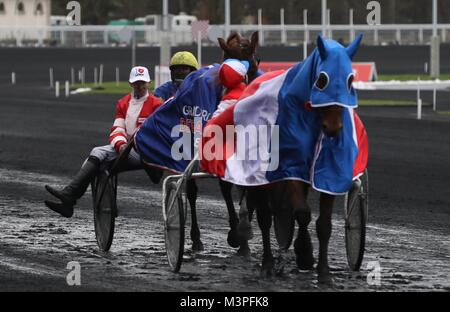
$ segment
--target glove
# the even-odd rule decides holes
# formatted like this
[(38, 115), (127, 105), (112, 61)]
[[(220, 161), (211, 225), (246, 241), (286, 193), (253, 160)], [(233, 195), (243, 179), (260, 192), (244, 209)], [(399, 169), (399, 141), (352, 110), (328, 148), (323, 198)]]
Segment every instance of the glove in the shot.
[(120, 154), (127, 148), (127, 144), (122, 144), (119, 148), (119, 154)]

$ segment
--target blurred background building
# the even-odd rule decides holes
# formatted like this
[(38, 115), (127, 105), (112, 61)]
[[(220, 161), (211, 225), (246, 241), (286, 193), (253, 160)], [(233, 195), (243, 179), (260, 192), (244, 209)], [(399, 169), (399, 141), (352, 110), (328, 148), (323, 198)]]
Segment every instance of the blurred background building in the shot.
[(22, 27), (22, 29), (27, 29), (26, 33), (19, 34), (13, 28), (8, 31), (0, 31), (0, 39), (14, 38), (21, 35), (24, 39), (28, 39), (32, 40), (40, 37), (39, 29), (50, 25), (51, 15), (51, 0), (0, 0), (0, 27), (18, 27)]

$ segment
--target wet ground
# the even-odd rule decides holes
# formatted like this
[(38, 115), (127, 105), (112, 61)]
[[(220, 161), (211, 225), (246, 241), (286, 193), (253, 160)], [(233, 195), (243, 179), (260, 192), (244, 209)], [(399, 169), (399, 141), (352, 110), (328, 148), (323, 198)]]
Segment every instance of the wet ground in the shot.
[[(226, 210), (218, 195), (217, 183), (210, 180), (200, 183), (199, 218), (205, 251), (197, 254), (191, 253), (189, 236), (183, 266), (180, 274), (170, 272), (166, 259), (161, 208), (161, 186), (151, 186), (144, 173), (127, 173), (120, 178), (119, 203), (120, 214), (116, 224), (116, 233), (111, 252), (103, 253), (98, 250), (95, 239), (90, 192), (80, 201), (74, 217), (66, 221), (45, 208), (42, 201), (49, 198), (43, 189), (45, 184), (61, 186), (68, 182), (92, 147), (106, 142), (108, 131), (114, 115), (115, 96), (81, 96), (55, 100), (47, 90), (38, 87), (12, 88), (0, 87), (0, 290), (103, 291), (360, 291), (450, 291), (450, 188), (450, 120), (425, 109), (424, 121), (414, 120), (414, 108), (361, 108), (360, 113), (369, 133), (370, 143), (370, 206), (366, 255), (360, 273), (352, 273), (347, 268), (343, 235), (342, 198), (337, 203), (333, 223), (334, 230), (330, 244), (330, 256), (334, 285), (329, 287), (318, 285), (315, 272), (303, 272), (296, 269), (293, 250), (279, 257), (282, 275), (262, 280), (259, 275), (262, 248), (259, 229), (254, 221), (255, 238), (251, 241), (252, 259), (243, 259), (225, 242), (228, 229)], [(66, 265), (75, 260), (81, 265), (81, 287), (69, 287), (65, 279), (70, 272)], [(370, 285), (368, 277), (373, 260), (381, 266), (380, 285)], [(317, 194), (311, 198), (314, 214), (317, 218)], [(313, 235), (316, 258), (318, 243)], [(314, 235), (315, 227), (312, 221), (310, 230)]]

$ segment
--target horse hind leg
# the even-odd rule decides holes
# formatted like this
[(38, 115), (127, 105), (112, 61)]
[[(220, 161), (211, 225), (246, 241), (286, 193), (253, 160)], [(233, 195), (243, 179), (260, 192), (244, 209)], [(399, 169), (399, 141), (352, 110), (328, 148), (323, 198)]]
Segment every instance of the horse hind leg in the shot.
[[(252, 219), (255, 208), (261, 205), (268, 205), (267, 202), (261, 201), (261, 198), (264, 198), (265, 194), (264, 192), (256, 191), (246, 191), (243, 189), (241, 189), (239, 218), (238, 233), (240, 247), (237, 254), (246, 258), (250, 258), (251, 253), (248, 241), (253, 238), (253, 232), (251, 224)], [(270, 208), (268, 208), (270, 214)]]
[(220, 180), (219, 181), (220, 189), (226, 204), (229, 216), (229, 221), (230, 229), (228, 233), (227, 241), (229, 245), (233, 248), (237, 248), (240, 246), (237, 228), (239, 221), (238, 216), (237, 216), (233, 202), (232, 194), (232, 190), (233, 184)]
[(322, 193), (320, 199), (320, 215), (316, 222), (316, 229), (319, 241), (319, 259), (317, 267), (318, 279), (319, 283), (326, 284), (332, 283), (332, 280), (330, 270), (328, 263), (328, 246), (332, 231), (332, 213), (334, 202), (335, 196)]
[(192, 243), (192, 250), (195, 252), (204, 250), (203, 244), (200, 238), (200, 232), (197, 220), (196, 203), (197, 198), (198, 190), (197, 186), (194, 180), (188, 180), (187, 185), (187, 195), (188, 199), (191, 209), (191, 222), (192, 220), (191, 228), (191, 232), (190, 232)]
[(238, 233), (241, 238), (248, 241), (253, 238), (253, 233), (251, 225), (251, 216), (253, 212), (255, 205), (259, 199), (253, 196), (256, 193), (261, 193), (259, 192), (246, 192), (241, 189), (240, 203), (239, 218)]
[(263, 256), (261, 270), (261, 277), (268, 277), (273, 276), (274, 272), (275, 263), (271, 248), (270, 235), (270, 230), (272, 222), (272, 217), (270, 207), (267, 200), (265, 200), (264, 192), (259, 192), (256, 190), (249, 190), (248, 196), (257, 198), (261, 199), (257, 201), (256, 210), (258, 224), (260, 228), (262, 233), (263, 247)]

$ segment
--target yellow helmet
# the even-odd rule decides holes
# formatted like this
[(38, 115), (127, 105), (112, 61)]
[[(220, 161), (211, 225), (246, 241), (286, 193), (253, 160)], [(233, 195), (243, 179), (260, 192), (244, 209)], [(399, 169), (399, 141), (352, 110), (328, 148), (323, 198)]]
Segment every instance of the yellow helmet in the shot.
[(200, 67), (197, 60), (193, 54), (187, 51), (183, 51), (176, 53), (172, 58), (170, 63), (170, 67), (178, 65), (183, 65), (192, 67), (198, 70)]

